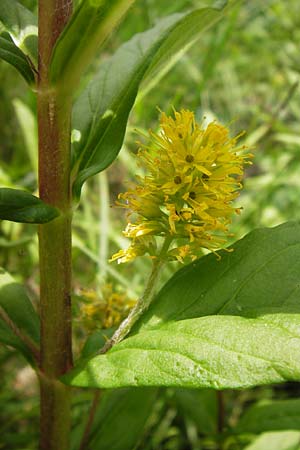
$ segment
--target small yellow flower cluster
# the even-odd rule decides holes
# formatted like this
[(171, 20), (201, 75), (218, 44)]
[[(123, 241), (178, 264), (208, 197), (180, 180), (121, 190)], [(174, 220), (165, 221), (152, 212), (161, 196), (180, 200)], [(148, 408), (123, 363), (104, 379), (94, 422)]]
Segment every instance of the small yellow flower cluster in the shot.
[(127, 316), (129, 311), (134, 306), (135, 301), (128, 299), (125, 293), (114, 292), (111, 284), (106, 284), (102, 290), (102, 298), (99, 298), (95, 290), (85, 290), (81, 291), (81, 295), (85, 301), (80, 306), (81, 322), (88, 331), (93, 331), (97, 329), (108, 329), (119, 325), (123, 319)]
[(161, 114), (161, 133), (149, 132), (152, 146), (140, 148), (138, 156), (147, 171), (147, 175), (138, 178), (136, 186), (128, 192), (119, 195), (119, 205), (129, 210), (129, 222), (124, 234), (133, 240), (130, 247), (115, 254), (111, 259), (120, 262), (126, 262), (146, 253), (153, 257), (157, 256), (157, 244), (154, 236), (168, 237), (172, 243), (167, 254), (168, 259), (176, 259), (181, 262), (201, 256), (203, 248), (214, 251), (224, 244), (232, 214), (241, 210), (232, 206), (232, 201), (237, 197), (244, 166), (252, 155), (240, 153), (245, 148), (235, 146), (240, 135), (230, 139), (228, 129), (213, 121), (205, 128), (196, 123), (193, 112), (186, 110), (182, 110), (174, 113), (174, 118)]

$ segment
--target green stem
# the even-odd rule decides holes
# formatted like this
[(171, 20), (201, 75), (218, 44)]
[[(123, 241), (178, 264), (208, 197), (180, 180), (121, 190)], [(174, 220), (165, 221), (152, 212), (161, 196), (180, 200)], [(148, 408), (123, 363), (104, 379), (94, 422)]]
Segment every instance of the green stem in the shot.
[[(104, 281), (105, 282), (107, 274), (108, 248), (109, 240), (108, 232), (109, 234), (109, 217), (110, 213), (109, 206), (109, 192), (108, 181), (107, 176), (105, 170), (99, 174), (99, 197), (100, 201), (99, 210), (100, 208), (99, 215), (99, 251), (98, 278), (101, 285)], [(100, 276), (100, 270), (102, 271)]]
[(167, 237), (164, 242), (161, 249), (159, 256), (154, 260), (152, 270), (145, 289), (143, 294), (129, 314), (125, 320), (121, 324), (114, 334), (111, 339), (108, 340), (99, 353), (103, 354), (110, 350), (114, 345), (118, 343), (126, 337), (134, 325), (141, 316), (148, 308), (152, 301), (155, 293), (155, 289), (158, 281), (162, 266), (164, 265), (164, 258), (170, 245), (172, 241), (172, 237)]
[(72, 366), (71, 311), (71, 218), (70, 167), (70, 133), (71, 99), (65, 97), (56, 86), (51, 86), (48, 79), (48, 72), (53, 48), (71, 13), (72, 0), (39, 0), (39, 59), (38, 104), (39, 156), (39, 189), (41, 200), (60, 209), (61, 215), (50, 223), (39, 226), (40, 285), (41, 344), (40, 385), (41, 398), (40, 445), (41, 450), (67, 450), (69, 446), (70, 420), (70, 391), (68, 387), (59, 382), (58, 378)]

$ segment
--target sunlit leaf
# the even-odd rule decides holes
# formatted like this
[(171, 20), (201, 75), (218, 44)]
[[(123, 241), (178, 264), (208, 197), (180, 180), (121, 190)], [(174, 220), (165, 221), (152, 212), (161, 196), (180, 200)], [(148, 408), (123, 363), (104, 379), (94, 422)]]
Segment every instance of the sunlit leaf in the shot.
[(37, 65), (37, 58), (38, 54), (37, 45), (37, 36), (38, 32), (37, 21), (37, 17), (30, 11), (21, 4), (15, 0), (1, 0), (0, 11), (0, 22), (2, 22), (7, 31), (11, 34), (17, 47), (19, 47), (25, 54), (29, 56), (33, 64)]
[(300, 432), (296, 431), (286, 431), (284, 432), (272, 432), (265, 433), (260, 436), (252, 443), (243, 450), (264, 450), (268, 449), (277, 450), (299, 450)]
[(0, 35), (0, 58), (4, 60), (10, 64), (18, 70), (18, 71), (29, 84), (32, 84), (34, 81), (34, 74), (30, 65), (24, 53), (17, 47), (8, 33), (5, 32)]

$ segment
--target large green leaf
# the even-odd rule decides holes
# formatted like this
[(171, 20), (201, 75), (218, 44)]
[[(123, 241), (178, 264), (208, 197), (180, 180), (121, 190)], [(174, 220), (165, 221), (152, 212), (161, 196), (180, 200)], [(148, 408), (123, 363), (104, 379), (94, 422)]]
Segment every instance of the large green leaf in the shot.
[(48, 222), (59, 216), (59, 211), (55, 208), (45, 203), (40, 199), (25, 191), (16, 189), (6, 188), (0, 188), (0, 219), (3, 220), (26, 223), (38, 223), (40, 224)]
[[(0, 319), (0, 341), (5, 344), (9, 345), (18, 349), (29, 359), (32, 357), (30, 348), (33, 346), (38, 348), (39, 340), (39, 318), (32, 305), (23, 286), (17, 283), (12, 276), (0, 268), (0, 306), (1, 310)], [(25, 339), (21, 339), (24, 335)]]
[(114, 347), (106, 354), (93, 357), (66, 375), (64, 380), (73, 385), (103, 387), (134, 386), (160, 386), (208, 387), (218, 389), (247, 387), (263, 384), (300, 379), (300, 305), (299, 301), (300, 245), (300, 223), (291, 222), (272, 229), (261, 229), (254, 231), (233, 246), (235, 252), (220, 251), (221, 261), (213, 255), (206, 256), (179, 271), (160, 292), (155, 301), (132, 335)]
[(133, 449), (143, 434), (145, 425), (148, 418), (151, 414), (157, 397), (158, 390), (155, 388), (140, 388), (142, 389), (127, 388), (104, 392), (101, 398), (100, 405), (94, 420), (90, 435), (88, 448), (95, 450), (105, 450), (109, 449), (116, 450), (129, 450)]
[(26, 57), (22, 51), (15, 45), (9, 33), (5, 32), (0, 35), (0, 58), (4, 60), (16, 68), (26, 81), (31, 85), (34, 81), (34, 74), (30, 65)]
[(268, 431), (293, 430), (300, 430), (300, 399), (288, 399), (286, 400), (278, 400), (265, 403), (256, 404), (248, 409), (244, 415), (243, 415), (234, 431), (237, 433), (250, 433), (257, 434)]
[(86, 88), (75, 103), (73, 115), (73, 133), (75, 141), (73, 145), (73, 167), (72, 174), (74, 181), (73, 189), (75, 196), (79, 198), (82, 185), (87, 178), (103, 170), (113, 162), (121, 148), (125, 133), (128, 116), (136, 98), (139, 86), (145, 75), (154, 72), (163, 64), (169, 64), (173, 57), (199, 38), (202, 32), (222, 17), (222, 12), (216, 9), (204, 8), (185, 14), (175, 14), (160, 21), (153, 29), (136, 35), (127, 43), (121, 46), (115, 54), (101, 65), (98, 75)]
[(37, 21), (37, 17), (22, 5), (15, 0), (1, 0), (0, 11), (0, 21), (13, 38), (15, 43), (24, 53), (30, 57), (32, 62), (37, 66), (37, 58), (38, 54), (37, 37), (38, 32)]
[(86, 68), (91, 61), (97, 50), (115, 27), (126, 12), (135, 0), (83, 0), (74, 13), (59, 39), (54, 50), (50, 68), (50, 78), (55, 83), (60, 82), (65, 92), (71, 92), (77, 85), (81, 74)]

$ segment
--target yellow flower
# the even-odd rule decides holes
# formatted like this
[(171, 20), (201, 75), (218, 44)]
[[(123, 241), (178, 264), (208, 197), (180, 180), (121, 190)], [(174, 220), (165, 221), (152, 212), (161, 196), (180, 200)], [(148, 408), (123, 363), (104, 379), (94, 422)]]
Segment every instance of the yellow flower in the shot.
[[(123, 234), (133, 240), (130, 247), (115, 254), (111, 260), (126, 262), (147, 253), (156, 258), (158, 253), (155, 236), (167, 237), (172, 243), (167, 254), (168, 259), (176, 259), (181, 262), (201, 256), (203, 248), (215, 251), (225, 243), (232, 214), (241, 210), (232, 206), (232, 202), (237, 196), (240, 189), (244, 166), (252, 155), (243, 153), (244, 147), (237, 147), (237, 141), (241, 134), (231, 139), (228, 128), (213, 121), (205, 128), (196, 122), (193, 112), (186, 110), (179, 111), (174, 111), (174, 118), (162, 112), (160, 121), (161, 129), (160, 134), (149, 130), (150, 145), (141, 147), (138, 153), (138, 158), (147, 170), (146, 176), (137, 178), (137, 186), (125, 193), (119, 195), (118, 205), (128, 210), (129, 223)], [(182, 239), (188, 242), (182, 245)]]
[(81, 290), (81, 296), (84, 301), (83, 301), (80, 307), (80, 317), (82, 325), (89, 331), (93, 331), (97, 329), (105, 329), (114, 327), (119, 325), (122, 320), (127, 316), (130, 309), (134, 306), (135, 302), (127, 297), (125, 293), (117, 292), (113, 291), (112, 284), (107, 284), (102, 287), (101, 297), (100, 298), (94, 290)]

